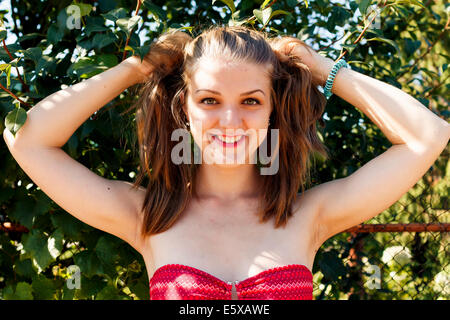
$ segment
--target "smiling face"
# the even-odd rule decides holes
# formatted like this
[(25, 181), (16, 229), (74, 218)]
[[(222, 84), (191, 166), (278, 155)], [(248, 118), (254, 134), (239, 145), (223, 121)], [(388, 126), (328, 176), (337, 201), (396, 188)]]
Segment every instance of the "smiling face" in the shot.
[(271, 84), (266, 67), (250, 63), (238, 63), (219, 59), (203, 58), (192, 76), (188, 87), (186, 103), (183, 108), (189, 120), (192, 135), (197, 145), (202, 151), (202, 163), (214, 163), (218, 165), (235, 166), (243, 163), (248, 164), (253, 156), (258, 147), (263, 141), (267, 134), (269, 118), (272, 110), (270, 95)]

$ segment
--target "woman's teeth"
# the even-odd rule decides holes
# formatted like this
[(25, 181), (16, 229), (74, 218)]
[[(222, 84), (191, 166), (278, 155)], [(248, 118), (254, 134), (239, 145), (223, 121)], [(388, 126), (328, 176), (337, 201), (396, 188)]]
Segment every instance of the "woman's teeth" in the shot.
[(227, 137), (219, 136), (215, 135), (215, 137), (217, 137), (220, 141), (228, 143), (234, 143), (240, 140), (243, 136), (243, 135), (231, 137)]

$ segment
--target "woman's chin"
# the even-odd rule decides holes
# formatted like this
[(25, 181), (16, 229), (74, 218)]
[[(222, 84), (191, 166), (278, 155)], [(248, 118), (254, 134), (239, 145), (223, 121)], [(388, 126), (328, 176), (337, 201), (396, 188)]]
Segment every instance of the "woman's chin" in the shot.
[[(212, 165), (223, 168), (235, 168), (240, 166), (252, 164), (248, 157), (244, 154), (230, 155), (221, 154), (219, 152), (206, 155), (203, 159), (203, 163), (206, 164)], [(256, 164), (256, 160), (255, 160), (253, 164)]]

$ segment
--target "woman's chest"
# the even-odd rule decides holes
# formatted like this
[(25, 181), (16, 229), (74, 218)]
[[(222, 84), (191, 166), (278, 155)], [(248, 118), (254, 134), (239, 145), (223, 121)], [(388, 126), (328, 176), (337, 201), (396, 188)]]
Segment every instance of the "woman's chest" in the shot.
[(188, 212), (167, 231), (149, 237), (147, 248), (143, 253), (149, 279), (159, 267), (169, 264), (180, 264), (190, 266), (207, 272), (216, 277), (225, 281), (233, 281), (246, 279), (268, 269), (291, 264), (303, 264), (311, 271), (315, 254), (311, 245), (311, 229), (305, 211), (302, 217), (296, 216), (291, 218), (285, 227), (274, 228), (273, 220), (260, 224), (256, 216), (252, 216), (248, 211), (241, 214), (229, 214), (228, 210), (221, 212), (215, 212), (211, 215), (199, 214), (192, 214)]

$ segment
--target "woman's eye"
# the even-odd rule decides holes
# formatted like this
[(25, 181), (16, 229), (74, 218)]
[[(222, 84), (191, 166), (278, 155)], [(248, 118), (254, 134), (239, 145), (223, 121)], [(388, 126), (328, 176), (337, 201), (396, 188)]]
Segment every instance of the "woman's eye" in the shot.
[[(206, 99), (202, 99), (201, 102), (202, 103), (203, 103), (205, 102), (203, 101), (212, 100), (216, 100), (212, 98), (204, 98)], [(205, 103), (206, 104), (211, 104), (209, 103)]]
[(246, 99), (246, 101), (251, 100), (249, 101), (254, 101), (255, 103), (250, 104), (252, 105), (256, 105), (261, 103), (257, 100), (252, 98), (248, 98), (250, 99)]
[[(259, 100), (251, 98), (244, 100), (247, 101), (252, 101), (255, 103), (250, 103), (250, 105), (256, 105), (260, 104)], [(211, 101), (215, 101), (215, 99), (213, 98), (206, 98), (201, 100), (201, 103), (207, 104), (208, 105), (213, 103), (206, 103), (204, 102), (209, 100)]]

